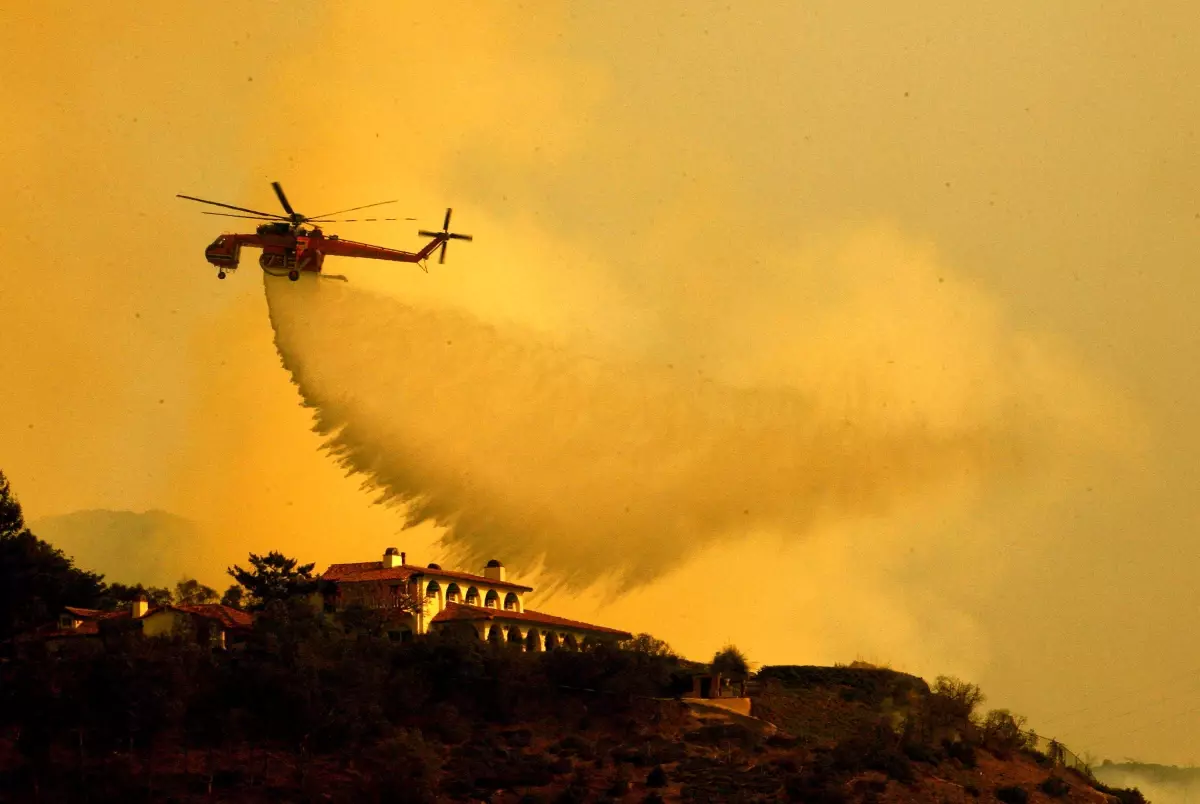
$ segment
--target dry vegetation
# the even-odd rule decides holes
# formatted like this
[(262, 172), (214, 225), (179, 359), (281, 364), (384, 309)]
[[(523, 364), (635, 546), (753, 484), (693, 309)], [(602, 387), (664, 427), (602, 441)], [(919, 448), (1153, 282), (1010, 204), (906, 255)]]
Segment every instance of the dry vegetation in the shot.
[(692, 707), (674, 697), (689, 687), (691, 666), (648, 640), (584, 653), (532, 654), (451, 636), (404, 644), (335, 628), (304, 607), (274, 605), (261, 617), (249, 646), (237, 653), (208, 653), (178, 642), (134, 639), (89, 656), (28, 658), (3, 665), (0, 711), (0, 801), (343, 802), (415, 802), (487, 800), (496, 802), (673, 801), (696, 802), (775, 801), (850, 802), (1107, 800), (1097, 785), (1076, 772), (1053, 768), (972, 711), (982, 697), (975, 686), (941, 678), (931, 688), (919, 678), (875, 667), (766, 667), (753, 683), (753, 718)]

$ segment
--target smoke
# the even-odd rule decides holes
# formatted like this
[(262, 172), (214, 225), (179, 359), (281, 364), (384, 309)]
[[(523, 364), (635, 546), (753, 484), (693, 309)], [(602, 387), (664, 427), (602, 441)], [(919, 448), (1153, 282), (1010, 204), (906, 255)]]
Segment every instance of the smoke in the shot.
[[(836, 315), (775, 333), (774, 343), (790, 346), (791, 369), (778, 362), (736, 382), (707, 377), (688, 366), (613, 355), (597, 359), (573, 344), (511, 323), (486, 322), (463, 310), (406, 302), (350, 284), (307, 279), (298, 283), (266, 281), (266, 292), (279, 353), (309, 407), (329, 454), (377, 495), (377, 502), (402, 509), (407, 526), (430, 522), (442, 528), (442, 548), (463, 566), (478, 566), (493, 556), (523, 569), (540, 566), (550, 584), (577, 590), (605, 579), (621, 590), (650, 583), (714, 543), (764, 531), (799, 539), (833, 518), (884, 517), (908, 499), (1017, 471), (1045, 441), (1045, 424), (1060, 414), (1042, 405), (1048, 376), (1062, 377), (1058, 366), (1040, 366), (1028, 342), (998, 333), (994, 314), (964, 289), (940, 312), (918, 293), (912, 300), (924, 314), (897, 328), (895, 317), (916, 313), (888, 285), (850, 295)], [(918, 397), (929, 384), (927, 362), (939, 378), (937, 396)], [(909, 283), (928, 274), (891, 264)]]

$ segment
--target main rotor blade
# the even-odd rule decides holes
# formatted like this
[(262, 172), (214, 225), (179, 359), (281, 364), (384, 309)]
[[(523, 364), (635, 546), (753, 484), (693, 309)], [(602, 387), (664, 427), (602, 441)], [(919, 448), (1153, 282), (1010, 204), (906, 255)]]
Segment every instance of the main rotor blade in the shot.
[(352, 211), (355, 211), (371, 207), (394, 203), (398, 200), (389, 200), (342, 210), (323, 214), (312, 217), (315, 218), (324, 218), (330, 215), (341, 214)]
[(226, 213), (218, 213), (205, 211), (201, 213), (214, 216), (220, 216), (256, 220), (262, 220), (275, 222), (280, 221), (278, 217), (253, 216), (245, 215), (238, 215)]
[(446, 250), (448, 241), (443, 240), (441, 246), (439, 260), (439, 264), (443, 264), (445, 262)]
[(448, 230), (451, 217), (452, 208), (447, 208), (444, 220), (443, 231), (447, 231)]
[(399, 220), (410, 221), (416, 220), (416, 218), (374, 218), (352, 219), (329, 219), (322, 217), (320, 218), (306, 218), (304, 222), (311, 223), (356, 222), (401, 221)]
[(266, 213), (259, 211), (207, 200), (177, 193), (177, 197), (226, 208), (280, 220), (289, 220), (288, 218), (270, 213)]
[(272, 182), (273, 188), (283, 207), (290, 217), (296, 215), (296, 214), (287, 199), (279, 182)]
[(436, 232), (425, 230), (419, 230), (418, 233), (419, 236), (430, 237), (438, 238), (443, 236), (443, 232)]
[(468, 241), (473, 241), (473, 236), (464, 234), (450, 233), (447, 238), (454, 239), (458, 239)]

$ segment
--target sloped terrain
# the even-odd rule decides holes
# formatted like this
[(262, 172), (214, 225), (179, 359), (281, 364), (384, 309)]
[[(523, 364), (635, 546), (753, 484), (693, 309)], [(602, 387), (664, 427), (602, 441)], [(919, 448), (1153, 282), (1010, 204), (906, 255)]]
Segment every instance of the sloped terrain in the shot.
[(209, 653), (183, 643), (137, 639), (83, 655), (29, 656), (0, 664), (0, 802), (150, 801), (155, 802), (423, 802), (446, 801), (543, 802), (657, 801), (704, 802), (853, 802), (1106, 800), (1104, 794), (1078, 773), (1052, 769), (1045, 757), (1005, 747), (983, 732), (964, 725), (955, 740), (934, 738), (948, 731), (933, 720), (938, 694), (914, 676), (848, 668), (765, 668), (752, 687), (752, 717), (694, 705), (674, 697), (688, 687), (692, 668), (673, 658), (605, 647), (588, 652), (529, 653), (461, 638), (430, 638), (400, 645), (374, 635), (331, 628), (304, 607), (278, 607), (259, 616), (250, 642), (238, 651)]

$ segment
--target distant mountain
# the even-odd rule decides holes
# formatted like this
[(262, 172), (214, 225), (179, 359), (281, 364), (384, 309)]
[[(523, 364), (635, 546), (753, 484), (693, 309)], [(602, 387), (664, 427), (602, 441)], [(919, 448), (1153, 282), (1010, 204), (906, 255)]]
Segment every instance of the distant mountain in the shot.
[(198, 553), (203, 548), (202, 538), (196, 525), (188, 519), (160, 510), (141, 512), (99, 509), (78, 511), (30, 522), (30, 529), (40, 538), (50, 543), (74, 559), (76, 567), (104, 574), (106, 581), (171, 587), (183, 577), (195, 577)]

